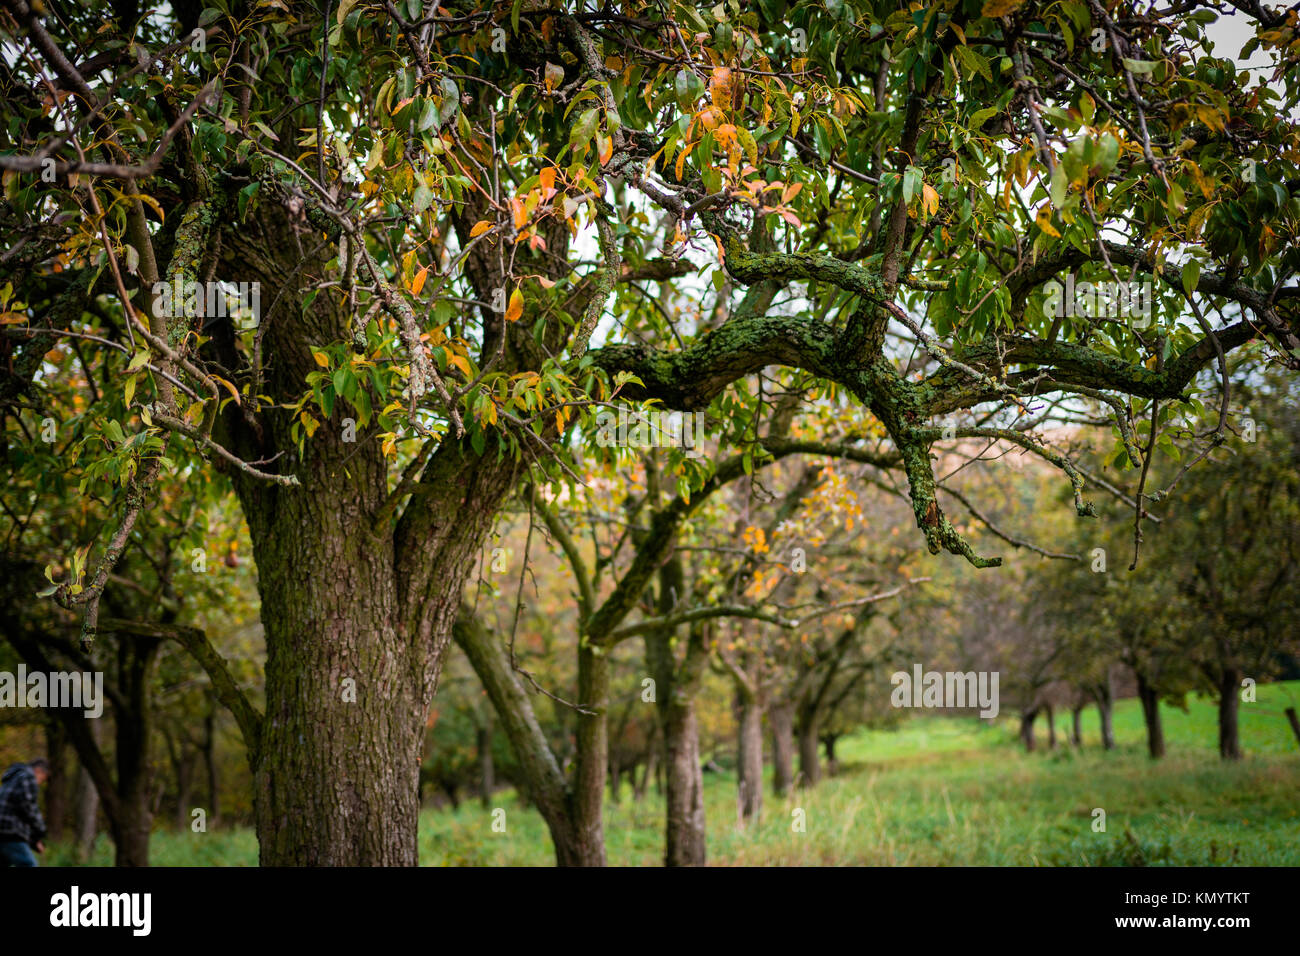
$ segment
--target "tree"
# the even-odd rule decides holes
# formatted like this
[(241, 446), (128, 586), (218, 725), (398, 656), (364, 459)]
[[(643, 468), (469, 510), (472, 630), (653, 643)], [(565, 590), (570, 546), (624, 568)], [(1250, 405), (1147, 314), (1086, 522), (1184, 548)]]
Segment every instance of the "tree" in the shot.
[[(78, 579), (61, 579), (52, 600), (81, 614), (83, 642), (96, 640), (100, 597), (135, 526), (157, 520), (159, 487), (221, 480), (237, 497), (251, 534), (268, 649), (265, 714), (214, 678), (246, 732), (263, 863), (414, 864), (418, 768), (423, 727), (474, 557), (520, 477), (559, 483), (571, 443), (611, 394), (758, 422), (757, 372), (783, 365), (881, 424), (905, 469), (915, 520), (929, 548), (987, 567), (939, 505), (929, 447), (950, 437), (1008, 435), (1065, 470), (1080, 514), (1090, 513), (1078, 471), (1031, 432), (1002, 429), (1032, 395), (1100, 395), (1130, 432), (1124, 397), (1169, 404), (1194, 399), (1200, 369), (1261, 338), (1283, 363), (1296, 366), (1295, 227), (1295, 17), (1242, 2), (1282, 93), (1239, 78), (1231, 61), (1203, 53), (1210, 10), (950, 0), (915, 12), (859, 0), (836, 4), (628, 5), (625, 11), (495, 5), (344, 2), (332, 9), (228, 0), (142, 16), (131, 3), (105, 11), (2, 0), (14, 53), (0, 69), (10, 115), (0, 139), (5, 198), (3, 402), (9, 450), (30, 446), (72, 414), (59, 394), (93, 395), (74, 363), (42, 368), (53, 344), (75, 344), (108, 392), (87, 406), (104, 439), (74, 466), (100, 490), (117, 484), (105, 529), (65, 543), (99, 545)], [(1057, 276), (1118, 283), (1121, 267), (1133, 281), (1161, 283), (1152, 330), (1107, 316), (1046, 313), (1037, 290)], [(638, 283), (659, 280), (697, 297), (710, 268), (718, 308), (671, 318)], [(981, 421), (950, 434), (933, 420), (971, 409)], [(1180, 298), (1189, 289), (1216, 319), (1192, 322)], [(251, 295), (232, 310), (212, 304), (235, 287)], [(593, 607), (583, 632), (602, 633), (609, 621)], [(585, 671), (584, 696), (600, 700), (599, 674)]]

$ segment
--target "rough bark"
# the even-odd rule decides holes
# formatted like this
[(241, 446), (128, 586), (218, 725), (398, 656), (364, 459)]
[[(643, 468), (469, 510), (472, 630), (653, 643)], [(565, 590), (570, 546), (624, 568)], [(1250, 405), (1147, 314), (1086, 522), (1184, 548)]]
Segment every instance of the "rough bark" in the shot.
[[(356, 413), (340, 400), (300, 450), (288, 415), (265, 410), (251, 423), (233, 402), (227, 405), (215, 437), (246, 461), (279, 458), (277, 467), (296, 476), (298, 487), (269, 483), (236, 471), (233, 482), (252, 537), (267, 650), (265, 678), (266, 712), (249, 744), (261, 862), (266, 865), (413, 865), (417, 862), (418, 774), (427, 717), (465, 582), (501, 502), (514, 486), (518, 466), (510, 455), (499, 457), (492, 438), (483, 453), (474, 452), (467, 437), (444, 436), (403, 498), (390, 498), (389, 466), (376, 440), (359, 429), (353, 441), (342, 420)], [(327, 273), (330, 252), (302, 253), (305, 243), (277, 203), (266, 201), (241, 229), (224, 231), (222, 275), (261, 282), (263, 301), (300, 302), (311, 276)], [(308, 390), (307, 376), (317, 368), (309, 345), (351, 339), (355, 318), (340, 299), (320, 295), (307, 311), (291, 305), (267, 317), (263, 354), (275, 357), (265, 370), (264, 393), (291, 401)]]

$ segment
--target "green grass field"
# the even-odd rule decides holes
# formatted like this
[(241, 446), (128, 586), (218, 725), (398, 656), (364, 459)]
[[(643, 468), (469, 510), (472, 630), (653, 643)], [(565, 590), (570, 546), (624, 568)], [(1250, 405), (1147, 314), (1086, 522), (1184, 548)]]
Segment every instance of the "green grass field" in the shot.
[[(811, 789), (778, 800), (767, 792), (761, 824), (744, 830), (737, 828), (734, 775), (706, 774), (709, 862), (721, 865), (1300, 865), (1300, 750), (1281, 711), (1300, 697), (1300, 682), (1259, 687), (1259, 701), (1241, 708), (1242, 743), (1248, 755), (1239, 765), (1225, 765), (1218, 759), (1214, 701), (1192, 698), (1187, 712), (1164, 707), (1168, 757), (1155, 763), (1146, 758), (1141, 714), (1135, 700), (1119, 702), (1115, 711), (1116, 751), (1102, 752), (1095, 710), (1086, 711), (1084, 747), (1047, 750), (1040, 720), (1040, 751), (1026, 755), (1016, 739), (1014, 718), (990, 724), (972, 719), (916, 717), (897, 730), (864, 732), (839, 742), (840, 774)], [(551, 865), (553, 854), (542, 818), (503, 790), (493, 802), (506, 812), (506, 833), (493, 833), (491, 811), (469, 801), (457, 810), (425, 810), (420, 823), (420, 857), (425, 865)], [(606, 838), (611, 865), (659, 865), (662, 852), (662, 802), (652, 791), (643, 802), (607, 805)], [(243, 828), (199, 834), (158, 831), (153, 838), (154, 865), (253, 865), (258, 853), (252, 831)], [(109, 865), (112, 848), (102, 839), (92, 863)], [(1106, 832), (1092, 831), (1094, 808), (1106, 811)], [(68, 861), (64, 848), (51, 847), (46, 863)], [(806, 832), (792, 832), (795, 810), (803, 810)]]

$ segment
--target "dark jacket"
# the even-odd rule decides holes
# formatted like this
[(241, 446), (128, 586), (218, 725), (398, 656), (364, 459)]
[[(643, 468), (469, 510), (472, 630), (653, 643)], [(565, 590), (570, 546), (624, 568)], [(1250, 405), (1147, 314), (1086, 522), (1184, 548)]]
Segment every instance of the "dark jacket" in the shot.
[(20, 840), (34, 847), (46, 835), (46, 825), (39, 808), (38, 797), (38, 785), (35, 773), (25, 762), (9, 767), (0, 778), (0, 840)]

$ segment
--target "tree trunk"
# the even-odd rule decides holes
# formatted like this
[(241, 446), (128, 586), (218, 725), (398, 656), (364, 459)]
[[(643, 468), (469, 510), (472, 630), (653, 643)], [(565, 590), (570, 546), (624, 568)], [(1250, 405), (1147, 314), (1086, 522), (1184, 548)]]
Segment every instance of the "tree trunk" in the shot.
[(648, 790), (649, 784), (656, 771), (659, 758), (659, 743), (655, 736), (652, 736), (640, 777), (634, 784), (633, 799), (638, 802), (643, 800)]
[(1050, 704), (1045, 706), (1046, 717), (1048, 733), (1048, 746), (1049, 750), (1054, 750), (1057, 744), (1054, 717), (1054, 709)]
[(1034, 731), (1034, 724), (1039, 710), (1035, 708), (1022, 711), (1019, 734), (1026, 751), (1033, 752), (1036, 746)]
[(1284, 710), (1287, 717), (1294, 735), (1298, 743), (1300, 743), (1300, 716), (1297, 715), (1297, 711), (1295, 707), (1289, 707)]
[[(675, 630), (668, 629), (652, 632), (645, 637), (645, 655), (647, 667), (658, 688), (656, 703), (664, 749), (662, 791), (665, 795), (665, 866), (704, 866), (707, 860), (706, 829), (703, 796), (703, 774), (695, 700), (709, 656), (709, 643), (704, 625), (695, 625), (689, 628), (685, 652), (679, 664), (673, 649)], [(660, 611), (670, 611), (676, 595), (683, 592), (680, 560), (675, 555), (660, 569)], [(652, 743), (651, 760), (656, 751)]]
[(1104, 749), (1111, 750), (1115, 748), (1115, 742), (1113, 726), (1113, 692), (1109, 674), (1106, 680), (1096, 688), (1095, 694), (1100, 720), (1102, 741)]
[(619, 760), (618, 749), (616, 745), (607, 756), (609, 771), (609, 786), (611, 803), (617, 806), (621, 803), (621, 784), (623, 769)]
[(578, 866), (605, 866), (606, 860), (603, 833), (603, 802), (608, 756), (608, 729), (609, 665), (607, 648), (596, 648), (586, 644), (579, 648), (578, 675), (578, 703), (592, 714), (577, 714), (577, 761), (571, 801), (577, 840)]
[(152, 672), (160, 644), (159, 639), (121, 635), (118, 642), (118, 675), (123, 691), (128, 697), (129, 708), (115, 710), (117, 771), (117, 813), (110, 816), (110, 828), (115, 844), (115, 867), (149, 866), (149, 842), (153, 819), (150, 804), (152, 777), (150, 754), (153, 717), (151, 695)]
[(46, 808), (44, 814), (47, 825), (47, 837), (51, 842), (62, 838), (68, 811), (69, 776), (66, 759), (67, 732), (62, 722), (52, 717), (47, 717), (44, 726), (46, 741), (46, 752), (49, 765), (49, 776), (44, 787)]
[(557, 864), (563, 866), (579, 865), (582, 860), (564, 775), (535, 714), (528, 694), (510, 663), (506, 647), (480, 624), (468, 609), (463, 609), (455, 624), (454, 638), (468, 658), (493, 705), (499, 723), (509, 741), (523, 780), (515, 785), (522, 805), (533, 802), (547, 824), (555, 850)]
[(207, 781), (208, 802), (207, 813), (208, 828), (216, 827), (219, 817), (219, 779), (216, 758), (216, 706), (214, 701), (210, 701), (209, 710), (205, 716), (202, 749), (203, 758)]
[(804, 787), (816, 786), (821, 777), (819, 754), (818, 728), (813, 717), (809, 715), (803, 717), (800, 722), (798, 735), (800, 778), (800, 785)]
[(705, 817), (703, 799), (703, 777), (694, 700), (688, 697), (685, 701), (670, 700), (662, 710), (666, 755), (666, 833), (665, 866), (703, 866), (706, 862)]
[(1159, 705), (1159, 695), (1157, 689), (1150, 685), (1142, 674), (1138, 674), (1138, 694), (1142, 707), (1147, 733), (1149, 756), (1154, 759), (1165, 756), (1165, 745)]
[(98, 793), (89, 772), (79, 762), (74, 793), (73, 820), (75, 832), (76, 860), (83, 864), (89, 859), (97, 833), (97, 824), (99, 805)]
[(757, 822), (761, 816), (763, 759), (762, 748), (762, 709), (756, 695), (743, 693), (740, 696), (740, 717), (738, 731), (738, 812), (742, 823)]
[(770, 706), (768, 713), (772, 742), (773, 764), (773, 791), (778, 796), (785, 796), (792, 789), (794, 781), (794, 751), (793, 706), (788, 702), (781, 702)]
[(186, 751), (182, 742), (180, 758), (176, 768), (177, 776), (177, 828), (183, 831), (189, 826), (191, 819), (190, 812), (193, 808), (191, 804), (194, 775), (194, 753)]
[(1242, 674), (1238, 668), (1224, 668), (1220, 682), (1218, 716), (1220, 757), (1225, 760), (1240, 760), (1242, 756), (1239, 733), (1239, 697)]
[(492, 750), (492, 721), (490, 715), (486, 720), (484, 726), (477, 728), (477, 748), (480, 776), (480, 789), (481, 805), (485, 808), (489, 808), (495, 788), (495, 777)]
[(1073, 746), (1080, 749), (1082, 745), (1082, 727), (1081, 716), (1084, 705), (1079, 705), (1072, 708), (1072, 723), (1070, 741)]
[(827, 761), (827, 772), (828, 776), (833, 777), (837, 775), (839, 767), (835, 752), (835, 745), (839, 735), (833, 734), (823, 738), (823, 743), (825, 748)]

